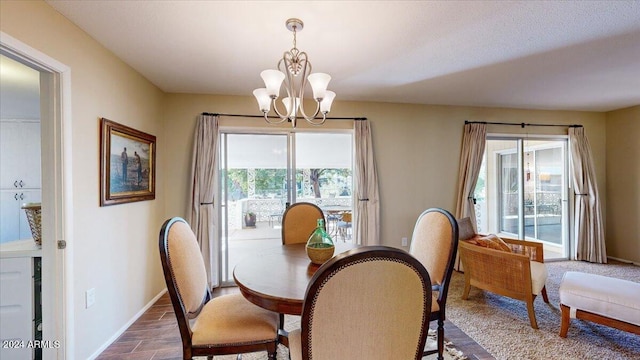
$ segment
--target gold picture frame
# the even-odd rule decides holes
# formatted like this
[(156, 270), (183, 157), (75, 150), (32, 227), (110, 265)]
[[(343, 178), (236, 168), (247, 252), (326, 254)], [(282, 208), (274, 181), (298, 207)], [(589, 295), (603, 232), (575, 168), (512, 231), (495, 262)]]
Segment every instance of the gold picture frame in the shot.
[(155, 171), (156, 137), (154, 136), (101, 117), (100, 148), (100, 179), (101, 183), (100, 190), (100, 206), (104, 206), (155, 199)]

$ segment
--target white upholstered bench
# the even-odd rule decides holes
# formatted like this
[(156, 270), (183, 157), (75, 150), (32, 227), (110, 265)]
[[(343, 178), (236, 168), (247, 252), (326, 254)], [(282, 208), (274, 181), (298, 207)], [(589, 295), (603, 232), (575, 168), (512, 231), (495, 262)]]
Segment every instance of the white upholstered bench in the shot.
[(565, 273), (559, 288), (560, 304), (562, 315), (560, 337), (566, 337), (571, 317), (590, 321), (633, 333), (640, 334), (640, 283), (597, 275), (570, 271)]

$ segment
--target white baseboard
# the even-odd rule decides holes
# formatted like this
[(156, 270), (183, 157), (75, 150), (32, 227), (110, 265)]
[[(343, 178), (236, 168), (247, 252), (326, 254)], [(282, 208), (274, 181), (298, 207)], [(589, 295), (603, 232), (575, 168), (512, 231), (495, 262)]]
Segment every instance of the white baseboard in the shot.
[(640, 263), (634, 262), (630, 260), (622, 259), (610, 256), (609, 256), (606, 258), (616, 260), (622, 262), (632, 264), (638, 266), (640, 266)]
[(96, 359), (99, 355), (111, 345), (137, 320), (163, 295), (167, 292), (167, 289), (165, 288), (148, 303), (137, 313), (122, 327), (104, 344), (91, 355), (88, 359), (92, 360)]

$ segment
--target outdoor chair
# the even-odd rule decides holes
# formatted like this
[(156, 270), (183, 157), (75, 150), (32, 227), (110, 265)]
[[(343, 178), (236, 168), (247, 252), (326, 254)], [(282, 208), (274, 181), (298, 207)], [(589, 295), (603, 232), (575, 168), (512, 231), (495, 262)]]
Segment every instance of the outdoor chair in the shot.
[(405, 251), (385, 246), (371, 246), (354, 249), (336, 256), (321, 266), (311, 279), (306, 291), (301, 320), (301, 328), (289, 333), (290, 356), (292, 360), (325, 359), (358, 359), (377, 360), (400, 359), (421, 359), (428, 332), (428, 321), (432, 304), (431, 283), (428, 272), (420, 262)]
[(183, 359), (190, 359), (194, 356), (206, 356), (210, 358), (214, 355), (237, 354), (261, 351), (267, 351), (269, 359), (275, 359), (277, 346), (278, 314), (263, 309), (251, 303), (240, 294), (225, 295), (212, 299), (207, 280), (205, 265), (195, 235), (186, 221), (176, 216), (166, 221), (162, 226), (159, 237), (160, 256), (167, 287), (177, 320), (182, 341)]
[(413, 233), (409, 252), (425, 266), (431, 277), (432, 290), (438, 293), (433, 295), (433, 299), (430, 317), (430, 321), (437, 320), (437, 349), (425, 351), (424, 356), (437, 352), (439, 360), (443, 360), (444, 342), (444, 325), (447, 296), (451, 277), (455, 261), (458, 244), (458, 224), (454, 217), (446, 210), (437, 208), (431, 208), (424, 211), (418, 218)]
[(352, 225), (352, 213), (350, 212), (346, 212), (341, 215), (341, 216), (337, 223), (338, 235), (344, 241), (348, 238), (350, 238)]

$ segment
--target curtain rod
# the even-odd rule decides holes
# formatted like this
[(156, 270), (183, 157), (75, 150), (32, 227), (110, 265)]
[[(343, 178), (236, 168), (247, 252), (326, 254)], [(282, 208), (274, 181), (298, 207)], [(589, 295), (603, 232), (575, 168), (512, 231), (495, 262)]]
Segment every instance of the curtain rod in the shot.
[(575, 124), (570, 125), (550, 124), (543, 124), (521, 123), (514, 123), (496, 122), (492, 122), (472, 121), (465, 121), (465, 124), (475, 124), (473, 123), (480, 124), (502, 125), (515, 125), (520, 126), (523, 128), (526, 126), (540, 126), (561, 127), (567, 127), (572, 128), (583, 127), (583, 125)]
[[(264, 118), (264, 115), (249, 115), (235, 114), (213, 113), (203, 112), (202, 115), (217, 116), (236, 117), (259, 118)], [(365, 117), (326, 117), (327, 120), (351, 120), (360, 121), (367, 120), (367, 118)], [(280, 117), (272, 116), (268, 116), (268, 118), (272, 118), (277, 119)]]

